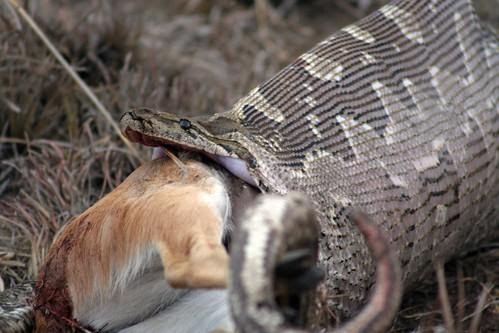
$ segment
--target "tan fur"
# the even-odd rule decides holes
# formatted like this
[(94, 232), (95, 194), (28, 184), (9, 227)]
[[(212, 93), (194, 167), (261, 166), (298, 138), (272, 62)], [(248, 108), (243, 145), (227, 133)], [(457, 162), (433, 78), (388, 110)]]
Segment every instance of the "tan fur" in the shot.
[[(66, 281), (73, 308), (78, 308), (88, 297), (108, 295), (113, 287), (113, 278), (128, 278), (120, 275), (134, 257), (142, 253), (158, 252), (164, 267), (165, 278), (172, 287), (200, 288), (226, 287), (228, 256), (221, 242), (224, 214), (211, 200), (220, 186), (216, 172), (196, 161), (186, 161), (183, 170), (170, 159), (159, 159), (145, 164), (132, 173), (123, 183), (70, 223), (57, 238), (50, 251), (46, 267), (54, 267), (66, 264), (65, 271)], [(45, 281), (38, 285), (38, 305), (43, 303)], [(50, 268), (41, 275), (49, 282), (51, 274)]]
[(75, 223), (92, 223), (94, 227), (89, 229), (85, 235), (73, 235), (82, 239), (80, 244), (73, 249), (68, 265), (68, 278), (70, 289), (76, 300), (80, 300), (89, 294), (93, 280), (97, 279), (101, 288), (106, 286), (111, 267), (123, 267), (129, 257), (133, 256), (141, 247), (158, 246), (164, 267), (166, 280), (174, 287), (225, 287), (227, 255), (220, 241), (222, 224), (221, 217), (199, 197), (201, 193), (210, 193), (213, 185), (212, 176), (207, 169), (194, 162), (187, 162), (187, 172), (182, 183), (178, 168), (172, 161), (158, 160), (144, 165), (135, 172), (122, 184), (93, 207)]

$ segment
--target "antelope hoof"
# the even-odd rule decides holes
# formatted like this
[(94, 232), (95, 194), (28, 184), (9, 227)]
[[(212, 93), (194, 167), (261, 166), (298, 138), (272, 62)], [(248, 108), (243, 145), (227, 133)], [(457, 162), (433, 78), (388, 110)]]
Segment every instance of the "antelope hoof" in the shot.
[(309, 249), (296, 249), (288, 252), (280, 259), (275, 268), (275, 275), (280, 284), (286, 285), (288, 289), (300, 293), (306, 292), (315, 288), (324, 277), (324, 272), (318, 267), (314, 265), (314, 253)]

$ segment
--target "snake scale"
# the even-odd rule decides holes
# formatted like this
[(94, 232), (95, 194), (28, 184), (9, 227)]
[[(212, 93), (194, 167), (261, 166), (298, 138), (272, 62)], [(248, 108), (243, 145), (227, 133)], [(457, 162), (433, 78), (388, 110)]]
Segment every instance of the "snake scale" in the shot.
[[(411, 288), (428, 271), (435, 257), (445, 260), (474, 247), (497, 227), (499, 215), (499, 46), (496, 36), (480, 25), (469, 0), (396, 0), (353, 25), (347, 27), (329, 37), (240, 100), (229, 111), (211, 116), (182, 119), (170, 113), (145, 109), (136, 109), (126, 113), (121, 120), (123, 133), (134, 141), (153, 146), (169, 146), (198, 151), (214, 159), (236, 175), (266, 192), (285, 194), (295, 191), (306, 194), (317, 217), (320, 231), (319, 260), (324, 269), (326, 286), (336, 297), (329, 299), (330, 304), (347, 315), (353, 314), (365, 300), (376, 276), (376, 265), (360, 227), (347, 212), (352, 208), (364, 213), (383, 231), (402, 266), (402, 281), (405, 289)], [(248, 238), (240, 235), (255, 232), (248, 223), (235, 239), (243, 249)], [(235, 265), (241, 269), (240, 280), (251, 286), (252, 274), (245, 274), (244, 267)], [(242, 310), (233, 309), (236, 321)]]
[(316, 208), (321, 230), (319, 260), (325, 269), (327, 286), (336, 296), (330, 303), (346, 314), (352, 314), (366, 298), (375, 276), (375, 266), (364, 240), (345, 212), (349, 206), (365, 213), (385, 232), (402, 265), (404, 288), (409, 289), (432, 267), (431, 262), (437, 257), (446, 260), (475, 246), (499, 224), (499, 49), (496, 36), (481, 26), (469, 0), (408, 0), (394, 1), (355, 24), (345, 28), (323, 41), (240, 100), (228, 111), (208, 116), (183, 119), (167, 112), (144, 109), (131, 110), (121, 118), (122, 130), (131, 140), (152, 146), (164, 145), (199, 151), (227, 166), (229, 170), (267, 192), (283, 194), (293, 191), (306, 193)]

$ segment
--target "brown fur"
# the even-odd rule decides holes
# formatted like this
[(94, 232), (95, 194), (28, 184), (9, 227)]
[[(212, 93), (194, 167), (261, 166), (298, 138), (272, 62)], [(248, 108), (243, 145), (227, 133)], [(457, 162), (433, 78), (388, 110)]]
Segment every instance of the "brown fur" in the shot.
[(201, 196), (214, 194), (217, 178), (214, 171), (196, 161), (187, 161), (182, 169), (171, 159), (161, 159), (146, 163), (131, 174), (122, 184), (68, 224), (62, 231), (51, 248), (38, 280), (35, 301), (37, 332), (62, 332), (68, 330), (73, 311), (89, 297), (98, 293), (106, 293), (110, 287), (111, 272), (124, 268), (132, 257), (145, 248), (156, 247), (163, 263), (166, 281), (175, 287), (225, 287), (227, 274), (227, 255), (220, 239), (224, 222), (219, 210)]

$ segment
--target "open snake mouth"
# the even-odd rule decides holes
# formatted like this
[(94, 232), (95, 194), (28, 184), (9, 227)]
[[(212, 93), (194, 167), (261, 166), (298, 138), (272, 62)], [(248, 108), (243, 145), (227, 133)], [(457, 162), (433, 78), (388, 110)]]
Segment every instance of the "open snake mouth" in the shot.
[(188, 145), (181, 144), (165, 139), (149, 136), (134, 130), (128, 127), (125, 131), (125, 136), (132, 141), (148, 146), (154, 147), (152, 155), (152, 160), (166, 156), (162, 148), (163, 147), (171, 149), (175, 151), (191, 151), (199, 153), (209, 158), (227, 170), (232, 174), (250, 185), (257, 187), (258, 186), (256, 180), (251, 175), (245, 161), (237, 158), (212, 154)]

